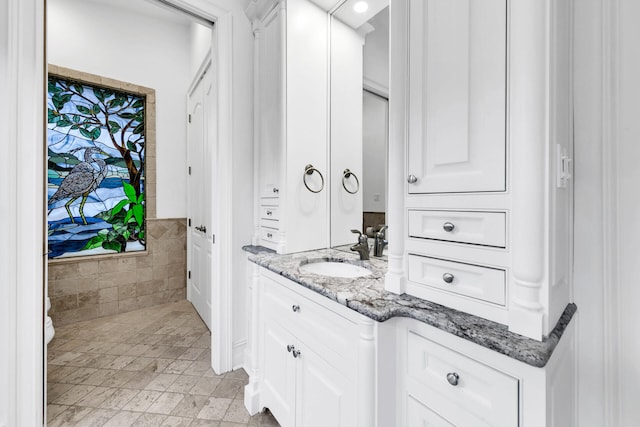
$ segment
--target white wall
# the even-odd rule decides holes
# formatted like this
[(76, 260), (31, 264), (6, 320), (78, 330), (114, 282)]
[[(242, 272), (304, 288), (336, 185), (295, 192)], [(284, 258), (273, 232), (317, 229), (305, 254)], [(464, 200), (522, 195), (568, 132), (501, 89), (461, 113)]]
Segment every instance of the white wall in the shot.
[(134, 11), (124, 1), (47, 0), (48, 14), (48, 62), (53, 64), (149, 87), (156, 90), (156, 188), (157, 218), (185, 218), (186, 214), (186, 94), (191, 79), (190, 68), (190, 26), (177, 12), (168, 12), (148, 2), (138, 2)]
[(618, 350), (620, 391), (621, 427), (640, 426), (640, 316), (638, 308), (640, 301), (640, 251), (638, 243), (640, 239), (640, 42), (640, 3), (636, 0), (620, 0), (619, 29), (619, 91), (616, 165), (617, 207), (616, 212), (617, 264), (614, 268), (618, 271), (617, 291), (618, 295), (617, 306), (611, 307), (619, 312), (619, 345)]
[(380, 90), (383, 94), (388, 96), (389, 82), (389, 9), (387, 6), (368, 22), (375, 28), (373, 32), (367, 34), (363, 51), (363, 73), (365, 84), (370, 84)]
[(192, 81), (195, 78), (198, 71), (204, 60), (211, 50), (212, 28), (196, 22), (190, 23), (190, 64), (189, 75)]
[(368, 212), (386, 212), (387, 181), (388, 123), (388, 100), (367, 92), (363, 92), (363, 166), (363, 211)]

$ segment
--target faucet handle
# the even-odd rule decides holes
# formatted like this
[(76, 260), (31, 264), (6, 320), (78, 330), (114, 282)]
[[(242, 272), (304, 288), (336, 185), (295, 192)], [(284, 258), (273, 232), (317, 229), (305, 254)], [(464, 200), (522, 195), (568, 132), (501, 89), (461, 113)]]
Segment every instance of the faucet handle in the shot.
[(349, 230), (353, 233), (360, 235), (358, 236), (362, 235), (362, 232), (360, 230), (354, 229)]
[(365, 235), (360, 231), (356, 229), (352, 229), (351, 232), (355, 234), (358, 234), (358, 243), (368, 243), (367, 236)]

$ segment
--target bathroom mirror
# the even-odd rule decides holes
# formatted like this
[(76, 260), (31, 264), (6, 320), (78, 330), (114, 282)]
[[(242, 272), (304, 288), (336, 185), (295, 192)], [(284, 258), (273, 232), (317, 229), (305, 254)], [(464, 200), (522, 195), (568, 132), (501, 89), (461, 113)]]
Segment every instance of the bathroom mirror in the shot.
[(355, 243), (356, 238), (349, 230), (354, 229), (365, 231), (368, 226), (376, 226), (386, 223), (388, 184), (388, 98), (389, 76), (389, 0), (345, 0), (330, 12), (330, 124), (331, 211), (331, 247)]

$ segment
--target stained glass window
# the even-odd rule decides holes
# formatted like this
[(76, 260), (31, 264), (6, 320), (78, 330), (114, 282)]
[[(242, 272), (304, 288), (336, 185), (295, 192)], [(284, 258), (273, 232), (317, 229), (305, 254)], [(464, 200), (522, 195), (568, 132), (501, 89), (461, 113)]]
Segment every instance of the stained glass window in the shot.
[(49, 258), (103, 254), (145, 250), (145, 97), (51, 75), (48, 80), (48, 128), (47, 132), (48, 166), (48, 232)]

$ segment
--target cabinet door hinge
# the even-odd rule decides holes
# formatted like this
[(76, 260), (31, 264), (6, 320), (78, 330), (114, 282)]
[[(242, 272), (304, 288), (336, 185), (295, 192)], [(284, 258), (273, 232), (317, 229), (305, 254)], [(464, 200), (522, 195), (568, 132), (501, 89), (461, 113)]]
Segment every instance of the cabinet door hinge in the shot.
[(188, 279), (192, 278), (191, 277), (191, 272), (189, 269), (188, 274)]
[(191, 123), (192, 119), (192, 117), (190, 113), (188, 116), (188, 123)]
[(189, 217), (188, 222), (188, 227), (191, 227), (191, 220)]
[(215, 244), (215, 234), (212, 234), (212, 243)]
[(191, 166), (189, 166), (188, 169), (188, 175), (191, 175)]

